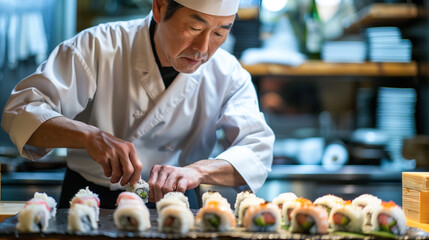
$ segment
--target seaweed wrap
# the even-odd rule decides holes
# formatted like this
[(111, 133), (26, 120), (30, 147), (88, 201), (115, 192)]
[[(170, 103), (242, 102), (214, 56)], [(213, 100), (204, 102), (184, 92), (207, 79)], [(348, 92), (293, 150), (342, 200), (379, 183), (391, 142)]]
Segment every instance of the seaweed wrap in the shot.
[(116, 227), (121, 230), (134, 231), (143, 231), (151, 227), (149, 210), (148, 209), (141, 198), (136, 193), (128, 192), (123, 192), (118, 196), (117, 203), (117, 207), (114, 212), (113, 216)]
[(280, 210), (277, 205), (270, 202), (263, 202), (265, 203), (256, 204), (249, 207), (245, 214), (243, 221), (243, 225), (247, 231), (256, 232), (276, 232), (280, 230), (281, 226), (281, 215)]
[(69, 210), (68, 215), (68, 228), (67, 226), (68, 231), (75, 232), (86, 232), (97, 229), (98, 228), (97, 224), (97, 220), (96, 213), (93, 207), (83, 203), (74, 203)]
[(318, 205), (312, 204), (304, 204), (297, 207), (292, 211), (291, 216), (292, 220), (290, 229), (292, 233), (300, 233), (316, 235), (317, 234), (327, 234), (329, 225), (328, 220), (328, 215), (327, 210), (323, 207)]
[(366, 206), (363, 211), (363, 217), (364, 217), (362, 229), (364, 233), (368, 233), (368, 234), (376, 232), (383, 232), (395, 235), (404, 235), (406, 226), (406, 218), (404, 213), (401, 207), (397, 205), (392, 201), (388, 202), (382, 202), (379, 205), (375, 204), (371, 204)]
[(351, 205), (351, 201), (345, 201), (345, 203), (337, 206), (332, 209), (329, 218), (329, 224), (330, 228), (334, 231), (354, 232), (358, 233), (362, 232), (363, 216), (363, 210), (358, 206)]
[(190, 209), (185, 206), (181, 205), (176, 205), (172, 204), (174, 205), (169, 205), (164, 207), (158, 215), (158, 231), (166, 233), (173, 233), (186, 234), (193, 227), (194, 223), (194, 216)]
[(143, 198), (144, 203), (147, 203), (148, 201), (150, 188), (148, 183), (142, 179), (140, 179), (137, 183), (131, 186), (128, 182), (125, 187), (126, 189), (126, 191), (136, 193), (142, 200)]
[(223, 200), (217, 199), (212, 199), (207, 201), (205, 205), (200, 209), (196, 217), (196, 221), (198, 225), (203, 231), (218, 232), (223, 232), (231, 230), (236, 224), (236, 220), (233, 212), (229, 204), (226, 204)]
[[(31, 198), (33, 199), (28, 200), (25, 205), (23, 209), (18, 213), (17, 220), (16, 229), (20, 232), (44, 232), (48, 227), (50, 219), (52, 215), (52, 209), (44, 198)], [(39, 197), (40, 196), (35, 194), (35, 196)]]

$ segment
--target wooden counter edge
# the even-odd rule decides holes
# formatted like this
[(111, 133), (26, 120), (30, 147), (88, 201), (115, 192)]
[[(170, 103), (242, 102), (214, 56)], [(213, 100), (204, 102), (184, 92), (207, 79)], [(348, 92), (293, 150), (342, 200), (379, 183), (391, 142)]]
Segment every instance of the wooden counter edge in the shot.
[(406, 225), (409, 227), (413, 227), (421, 229), (427, 232), (429, 232), (429, 223), (420, 223), (416, 221), (409, 219), (411, 218), (406, 218)]
[(15, 215), (20, 211), (22, 210), (25, 205), (26, 202), (24, 201), (0, 201), (0, 223), (4, 221), (6, 219)]

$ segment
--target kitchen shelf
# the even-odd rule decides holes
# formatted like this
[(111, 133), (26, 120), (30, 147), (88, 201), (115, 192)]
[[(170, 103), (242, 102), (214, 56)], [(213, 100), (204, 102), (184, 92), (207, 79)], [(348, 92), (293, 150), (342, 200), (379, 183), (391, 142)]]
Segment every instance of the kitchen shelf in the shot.
[(407, 22), (414, 19), (418, 18), (418, 8), (415, 4), (409, 3), (387, 4), (389, 3), (374, 3), (358, 12), (357, 20), (345, 28), (345, 33), (357, 32), (363, 27), (367, 27), (389, 25), (389, 26), (396, 25)]
[(408, 63), (379, 63), (375, 62), (353, 63), (332, 63), (315, 60), (307, 61), (298, 66), (290, 66), (278, 64), (265, 64), (243, 65), (243, 66), (252, 76), (262, 75), (295, 76), (360, 76), (383, 77), (416, 77), (418, 74), (418, 67), (415, 61)]

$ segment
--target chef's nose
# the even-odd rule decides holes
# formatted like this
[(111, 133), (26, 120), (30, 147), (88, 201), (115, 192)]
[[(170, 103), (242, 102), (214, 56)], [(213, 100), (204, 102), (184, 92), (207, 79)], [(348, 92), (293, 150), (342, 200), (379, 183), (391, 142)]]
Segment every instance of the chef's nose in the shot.
[(192, 48), (202, 53), (204, 53), (208, 51), (208, 47), (210, 42), (210, 33), (207, 31), (203, 31), (195, 38), (192, 44)]

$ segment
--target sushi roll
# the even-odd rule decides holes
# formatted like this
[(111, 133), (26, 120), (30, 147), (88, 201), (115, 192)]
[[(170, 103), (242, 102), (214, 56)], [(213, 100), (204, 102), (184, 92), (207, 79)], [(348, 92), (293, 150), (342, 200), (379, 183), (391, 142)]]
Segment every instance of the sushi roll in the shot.
[(300, 197), (301, 198), (296, 198), (295, 200), (289, 201), (284, 202), (281, 211), (282, 221), (284, 226), (286, 230), (289, 230), (291, 224), (292, 218), (291, 214), (293, 210), (297, 207), (299, 207), (305, 204), (312, 204), (312, 201), (308, 199)]
[(282, 209), (284, 201), (285, 202), (292, 201), (298, 198), (294, 193), (290, 192), (285, 192), (287, 193), (282, 193), (273, 199), (272, 203), (276, 205), (280, 208), (280, 210)]
[(149, 210), (148, 209), (141, 198), (136, 193), (128, 192), (123, 192), (118, 196), (117, 203), (117, 207), (114, 212), (113, 216), (116, 227), (121, 230), (132, 231), (143, 231), (151, 227)]
[(128, 192), (124, 191), (126, 192), (121, 192), (118, 196), (116, 203), (117, 207), (121, 201), (124, 200), (134, 200), (138, 202), (140, 203), (138, 204), (145, 204), (142, 198), (135, 193), (133, 192)]
[(166, 194), (165, 194), (162, 199), (157, 202), (156, 203), (156, 207), (158, 214), (160, 213), (162, 209), (170, 205), (178, 205), (185, 208), (190, 208), (188, 199), (183, 193), (179, 192), (170, 192)]
[(35, 192), (34, 197), (36, 199), (41, 199), (45, 201), (48, 205), (50, 209), (50, 215), (51, 217), (55, 217), (56, 215), (56, 209), (57, 203), (54, 198), (49, 196), (45, 193), (43, 193)]
[(358, 233), (362, 231), (363, 216), (363, 212), (361, 208), (357, 206), (352, 205), (350, 201), (345, 201), (345, 203), (337, 206), (332, 209), (329, 218), (329, 225), (331, 229), (335, 231), (354, 232)]
[(206, 191), (202, 196), (202, 206), (205, 206), (208, 201), (213, 200), (218, 200), (222, 201), (227, 204), (229, 205), (229, 203), (226, 198), (223, 197), (219, 192), (215, 191)]
[(27, 201), (23, 209), (18, 214), (16, 228), (19, 232), (44, 232), (48, 228), (49, 220), (51, 217), (51, 209), (46, 201), (40, 198), (33, 198)]
[(344, 204), (345, 201), (341, 198), (337, 196), (329, 194), (318, 198), (314, 201), (314, 204), (317, 205), (324, 207), (327, 210), (328, 214), (329, 215), (332, 208)]
[(194, 216), (190, 209), (185, 206), (181, 205), (176, 205), (172, 204), (174, 205), (169, 205), (164, 207), (158, 215), (158, 231), (166, 233), (175, 233), (184, 234), (188, 233), (191, 228), (193, 227), (194, 223)]
[(265, 203), (255, 204), (249, 207), (245, 214), (243, 221), (243, 225), (246, 230), (252, 232), (276, 232), (280, 230), (281, 226), (281, 215), (280, 210), (277, 205), (270, 202), (263, 202)]
[(313, 234), (311, 235), (320, 234), (327, 234), (329, 225), (328, 220), (328, 215), (327, 210), (323, 207), (318, 205), (312, 204), (304, 204), (298, 207), (297, 207), (292, 211), (291, 216), (292, 220), (290, 229), (292, 233), (296, 233)]
[(149, 189), (150, 191), (149, 185), (147, 182), (142, 179), (140, 179), (137, 183), (131, 186), (129, 183), (125, 185), (126, 191), (135, 193), (143, 199), (144, 203), (146, 203), (148, 202), (149, 194)]
[(98, 228), (97, 223), (97, 218), (95, 214), (94, 208), (86, 204), (78, 203), (74, 203), (69, 210), (68, 217), (68, 231), (75, 232), (87, 232)]
[(239, 212), (240, 206), (243, 201), (244, 200), (249, 197), (256, 197), (256, 195), (250, 190), (245, 190), (247, 191), (243, 191), (237, 194), (234, 206), (235, 214), (236, 218), (238, 218), (238, 214)]
[(223, 232), (231, 230), (236, 224), (236, 220), (233, 212), (229, 204), (226, 204), (223, 200), (217, 199), (207, 200), (206, 204), (200, 209), (196, 217), (196, 221), (198, 225), (202, 231), (219, 232)]
[(364, 233), (370, 234), (376, 232), (383, 232), (392, 234), (397, 235), (404, 235), (406, 226), (406, 218), (404, 213), (402, 209), (397, 205), (391, 201), (389, 202), (382, 202), (378, 205), (374, 204), (367, 205), (363, 211), (363, 215), (364, 219), (362, 229)]
[(249, 208), (250, 206), (260, 204), (265, 202), (265, 200), (261, 198), (254, 196), (252, 197), (248, 197), (241, 202), (240, 207), (238, 213), (238, 219), (237, 221), (239, 226), (243, 225), (243, 222), (245, 214)]
[[(86, 189), (80, 189), (71, 200), (70, 203), (70, 209), (71, 207), (72, 209), (75, 204), (83, 204), (89, 206), (94, 212), (94, 214), (96, 221), (99, 221), (99, 214), (100, 208), (99, 210), (100, 204), (100, 200), (97, 194), (93, 193), (89, 188), (89, 187), (84, 188)], [(82, 211), (77, 211), (80, 212)]]
[(352, 205), (358, 206), (362, 208), (362, 209), (366, 207), (367, 205), (371, 204), (380, 205), (382, 201), (382, 200), (377, 197), (370, 194), (363, 194), (359, 196), (352, 200)]

